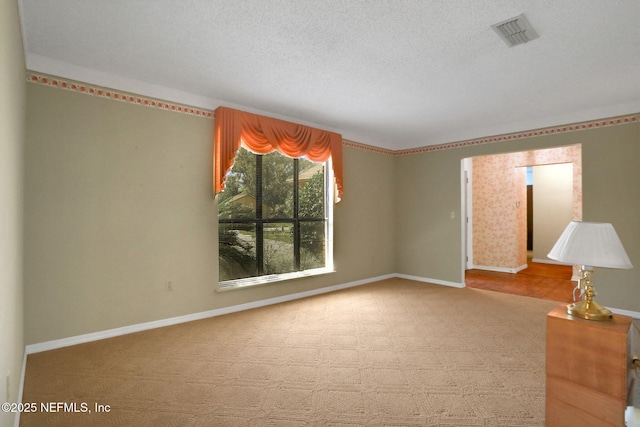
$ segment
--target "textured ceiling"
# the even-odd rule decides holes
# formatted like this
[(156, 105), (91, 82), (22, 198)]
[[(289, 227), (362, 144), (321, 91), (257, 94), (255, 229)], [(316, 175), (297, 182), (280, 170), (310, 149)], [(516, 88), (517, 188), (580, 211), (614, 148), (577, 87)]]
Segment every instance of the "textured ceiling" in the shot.
[[(19, 0), (27, 69), (208, 109), (224, 105), (340, 132), (347, 139), (392, 150), (413, 148), (505, 133), (640, 112), (640, 0), (432, 0), (55, 0)], [(540, 37), (524, 45), (508, 48), (490, 25), (524, 13)]]

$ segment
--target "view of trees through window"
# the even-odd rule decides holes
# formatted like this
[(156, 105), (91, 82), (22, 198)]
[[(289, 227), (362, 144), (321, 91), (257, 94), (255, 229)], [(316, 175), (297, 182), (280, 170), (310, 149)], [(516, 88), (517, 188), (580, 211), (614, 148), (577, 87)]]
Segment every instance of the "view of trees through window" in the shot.
[(241, 148), (231, 171), (227, 176), (225, 190), (219, 195), (219, 250), (220, 282), (224, 281), (266, 275), (287, 273), (304, 270), (325, 267), (326, 218), (325, 207), (325, 164), (312, 162), (305, 159), (291, 159), (277, 152), (264, 155), (258, 155)]

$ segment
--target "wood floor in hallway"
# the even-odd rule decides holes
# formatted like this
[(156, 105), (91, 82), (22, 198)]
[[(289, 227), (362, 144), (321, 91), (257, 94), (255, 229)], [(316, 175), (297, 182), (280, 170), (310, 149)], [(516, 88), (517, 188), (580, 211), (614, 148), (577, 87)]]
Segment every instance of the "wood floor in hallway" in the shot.
[(542, 299), (563, 302), (573, 302), (573, 290), (577, 283), (571, 281), (572, 267), (568, 266), (530, 262), (527, 268), (515, 274), (511, 273), (505, 273), (475, 269), (467, 270), (465, 276), (465, 282), (468, 287), (526, 296)]

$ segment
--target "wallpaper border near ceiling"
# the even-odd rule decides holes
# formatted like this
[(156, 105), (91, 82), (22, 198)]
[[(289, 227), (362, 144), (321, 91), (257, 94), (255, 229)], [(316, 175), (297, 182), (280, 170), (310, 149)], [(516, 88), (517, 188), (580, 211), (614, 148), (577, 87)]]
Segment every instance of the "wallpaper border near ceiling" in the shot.
[[(349, 140), (343, 140), (344, 146), (366, 151), (395, 156), (407, 155), (459, 148), (477, 145), (508, 141), (539, 136), (550, 135), (596, 128), (621, 125), (631, 123), (640, 122), (640, 112), (632, 114), (556, 126), (479, 138), (448, 143), (401, 150), (393, 150), (377, 147)], [(213, 119), (214, 115), (213, 111), (161, 100), (98, 86), (28, 71), (27, 76), (27, 82), (38, 84), (128, 103), (175, 112)]]
[(504, 134), (468, 140), (404, 150), (393, 151), (394, 155), (405, 155), (465, 147), (475, 145), (485, 144), (516, 140), (526, 138), (564, 133), (604, 127), (621, 125), (638, 122), (640, 121), (640, 113), (633, 114), (574, 123), (518, 132)]
[(54, 87), (80, 93), (138, 105), (170, 111), (199, 116), (213, 119), (214, 115), (213, 111), (193, 107), (143, 96), (75, 81), (58, 77), (50, 76), (31, 72), (27, 72), (27, 82)]

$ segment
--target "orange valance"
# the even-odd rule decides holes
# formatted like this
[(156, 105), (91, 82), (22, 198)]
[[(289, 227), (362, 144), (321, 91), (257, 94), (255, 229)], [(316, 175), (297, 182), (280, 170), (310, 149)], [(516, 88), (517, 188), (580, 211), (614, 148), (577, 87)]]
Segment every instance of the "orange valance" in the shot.
[(324, 162), (331, 157), (337, 190), (337, 202), (342, 196), (342, 138), (339, 134), (281, 120), (241, 111), (225, 107), (220, 107), (215, 110), (214, 147), (214, 189), (216, 195), (224, 190), (226, 176), (232, 166), (242, 143), (248, 149), (258, 154), (267, 154), (276, 150), (282, 154), (292, 158), (306, 157), (309, 161)]

